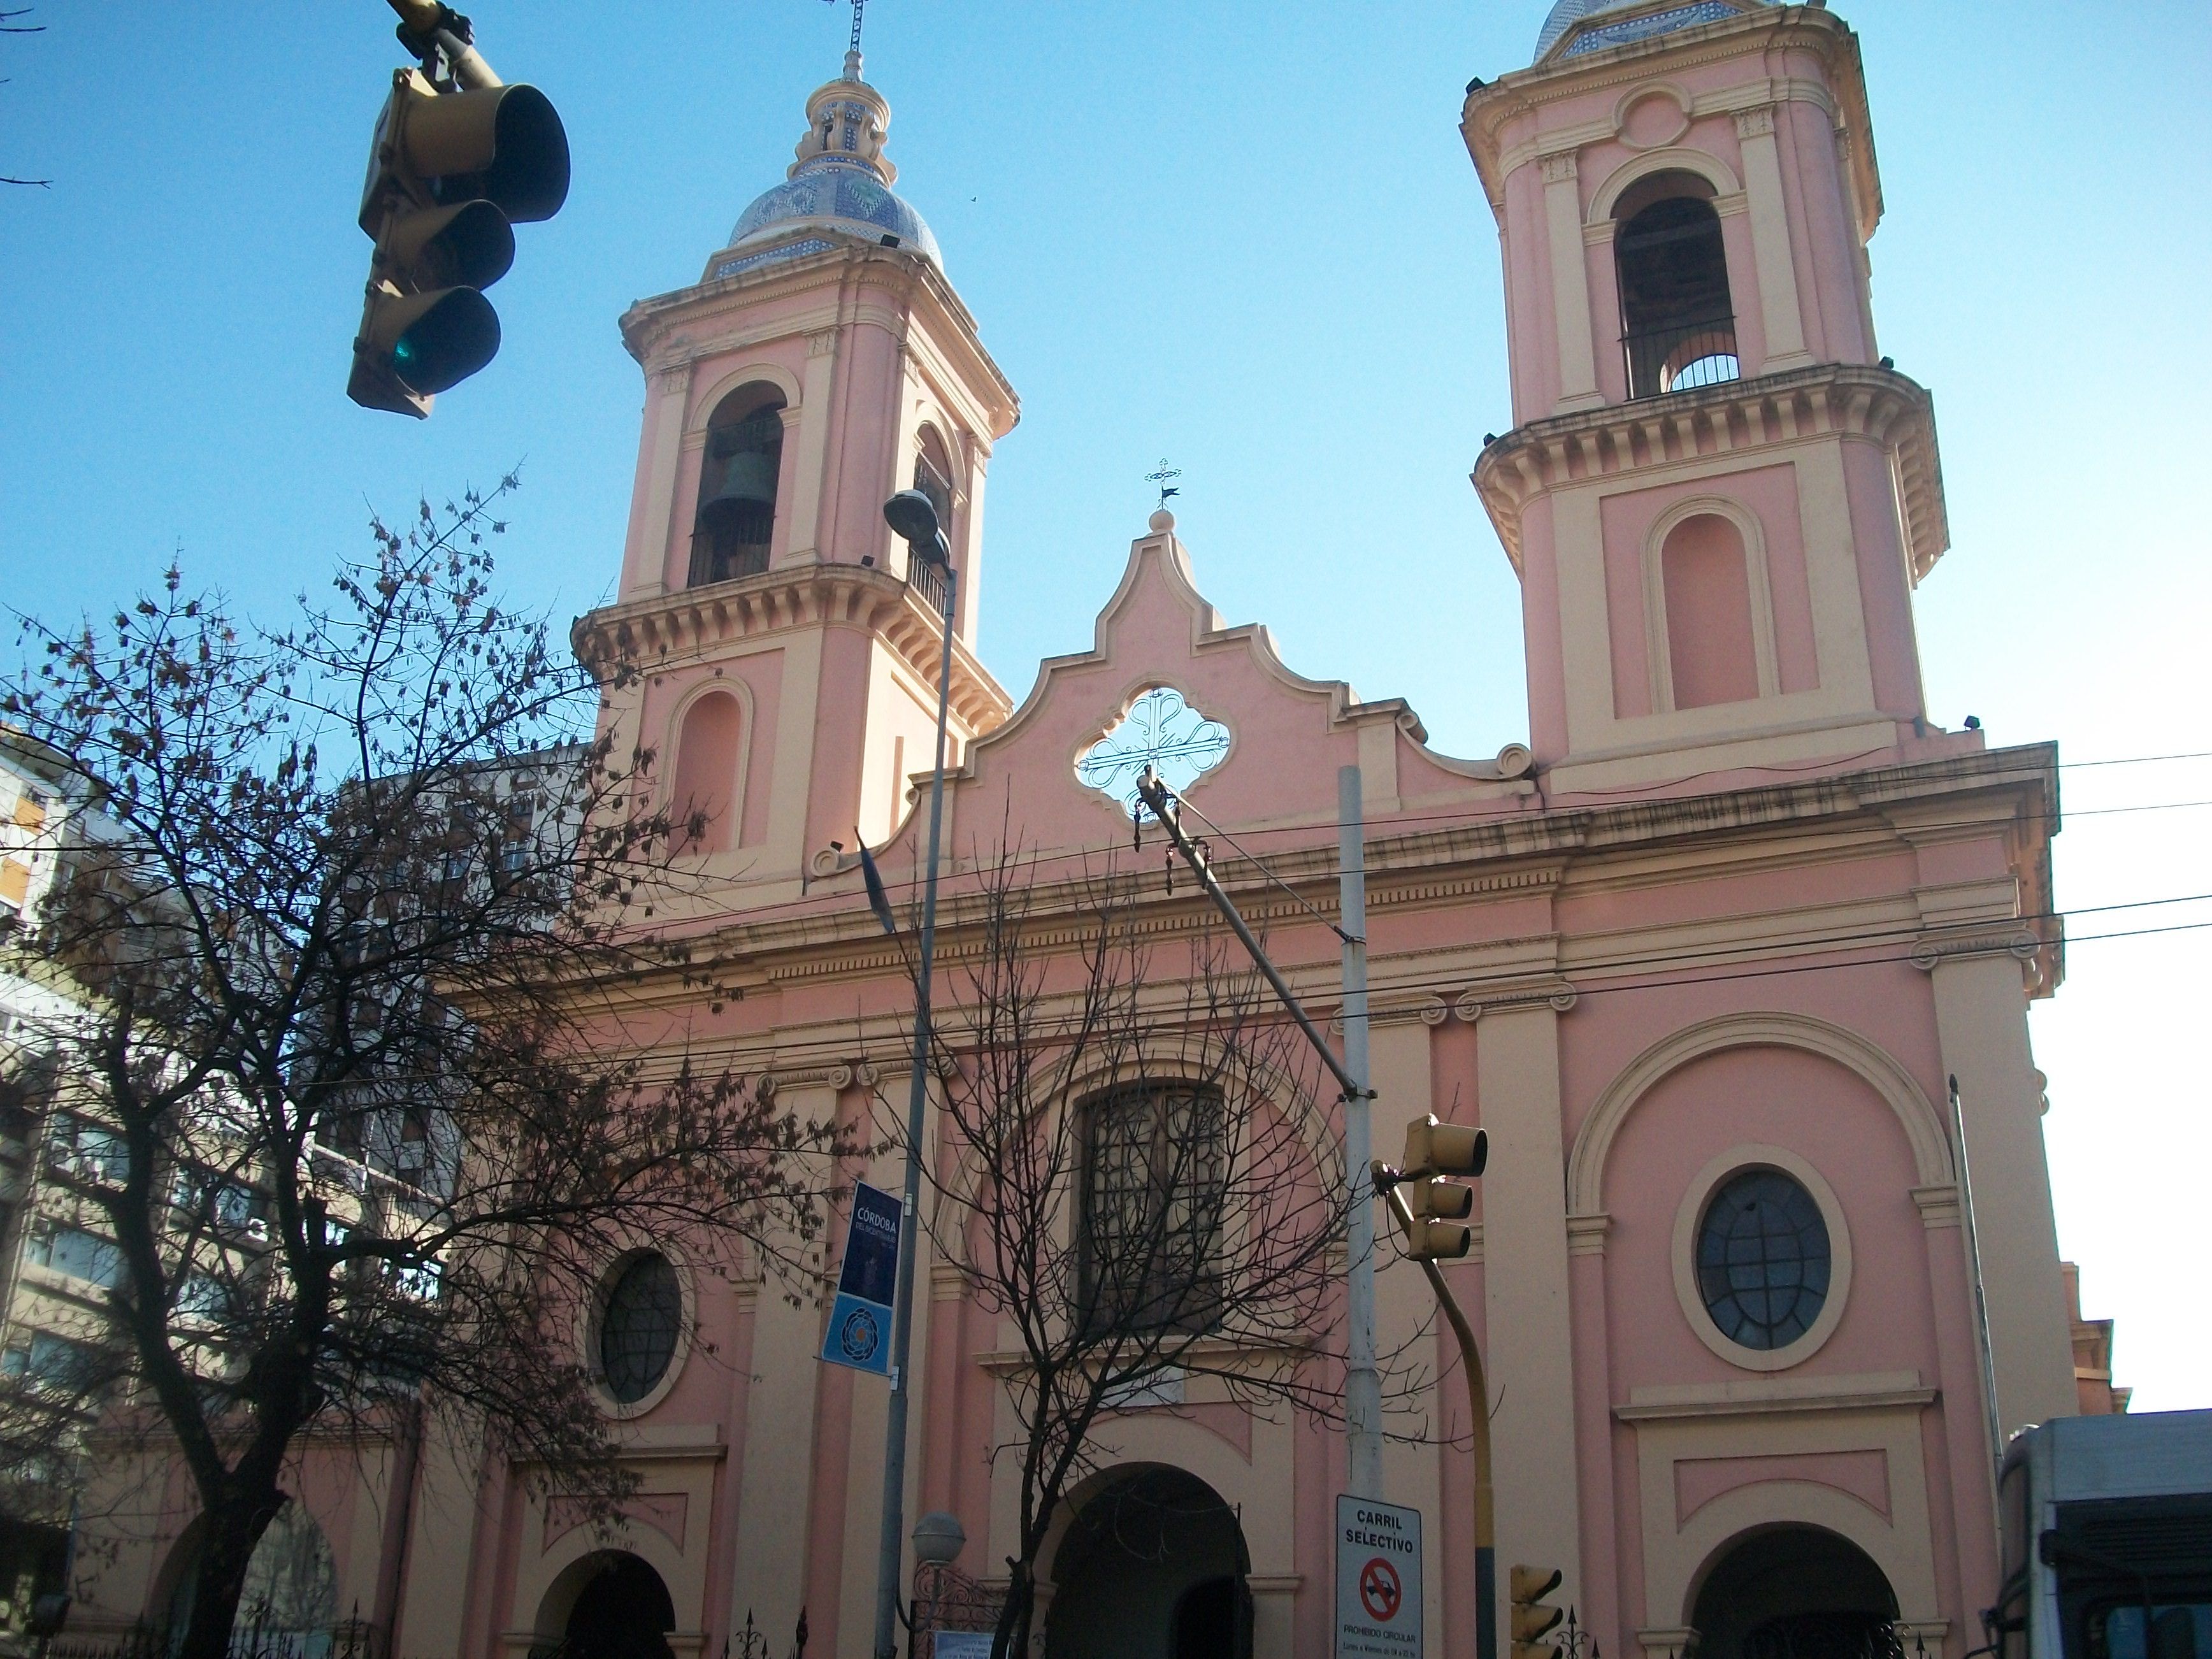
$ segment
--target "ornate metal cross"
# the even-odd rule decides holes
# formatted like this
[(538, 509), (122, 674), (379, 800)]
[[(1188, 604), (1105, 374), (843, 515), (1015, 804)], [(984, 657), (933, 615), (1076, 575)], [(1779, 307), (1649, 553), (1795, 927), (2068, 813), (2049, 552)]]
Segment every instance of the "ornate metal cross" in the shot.
[(1159, 488), (1159, 505), (1164, 507), (1169, 500), (1180, 495), (1180, 489), (1171, 486), (1171, 481), (1182, 476), (1181, 470), (1170, 467), (1167, 459), (1162, 458), (1159, 470), (1147, 475), (1147, 481), (1155, 483)]
[[(850, 51), (854, 53), (860, 52), (864, 21), (864, 9), (867, 0), (851, 0), (854, 17), (850, 40)], [(828, 3), (834, 3), (834, 0), (824, 0)]]

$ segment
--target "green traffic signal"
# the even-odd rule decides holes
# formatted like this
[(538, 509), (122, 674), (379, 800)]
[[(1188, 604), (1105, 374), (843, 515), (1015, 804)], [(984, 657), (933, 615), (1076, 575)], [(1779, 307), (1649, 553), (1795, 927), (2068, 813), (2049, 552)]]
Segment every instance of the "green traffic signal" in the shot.
[(434, 398), (486, 367), (500, 348), (497, 315), (481, 291), (507, 273), (515, 254), (513, 222), (550, 219), (565, 202), (570, 181), (570, 159), (564, 131), (549, 99), (526, 84), (456, 89), (409, 70), (400, 74), (377, 125), (359, 219), (376, 246), (348, 391), (363, 406), (426, 417)]

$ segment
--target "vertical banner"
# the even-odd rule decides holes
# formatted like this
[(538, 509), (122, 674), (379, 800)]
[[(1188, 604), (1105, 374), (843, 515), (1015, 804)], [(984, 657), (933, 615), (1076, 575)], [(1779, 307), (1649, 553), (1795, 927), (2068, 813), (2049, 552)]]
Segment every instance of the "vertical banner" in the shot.
[(898, 1198), (863, 1183), (856, 1183), (839, 1285), (820, 1357), (823, 1361), (881, 1376), (889, 1374), (902, 1207)]
[(1336, 1659), (1423, 1659), (1423, 1618), (1421, 1516), (1419, 1511), (1341, 1495), (1337, 1504)]

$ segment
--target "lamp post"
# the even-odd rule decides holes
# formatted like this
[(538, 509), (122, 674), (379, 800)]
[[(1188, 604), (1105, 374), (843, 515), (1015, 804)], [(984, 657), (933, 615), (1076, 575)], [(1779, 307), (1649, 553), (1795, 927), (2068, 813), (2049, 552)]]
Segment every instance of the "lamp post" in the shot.
[(894, 1314), (873, 1652), (878, 1659), (896, 1659), (903, 1543), (903, 1498), (910, 1395), (909, 1356), (931, 1027), (931, 995), (957, 580), (949, 547), (931, 500), (918, 489), (896, 494), (883, 507), (886, 522), (908, 544), (910, 556), (941, 576), (943, 636), (919, 962), (896, 1298)]

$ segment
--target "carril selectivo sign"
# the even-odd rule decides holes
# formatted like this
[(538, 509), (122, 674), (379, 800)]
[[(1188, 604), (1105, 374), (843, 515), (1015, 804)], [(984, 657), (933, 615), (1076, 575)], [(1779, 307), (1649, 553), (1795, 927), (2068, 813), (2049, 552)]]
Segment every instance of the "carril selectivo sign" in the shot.
[(1336, 1659), (1420, 1659), (1423, 1652), (1422, 1539), (1420, 1511), (1341, 1495), (1337, 1501)]

